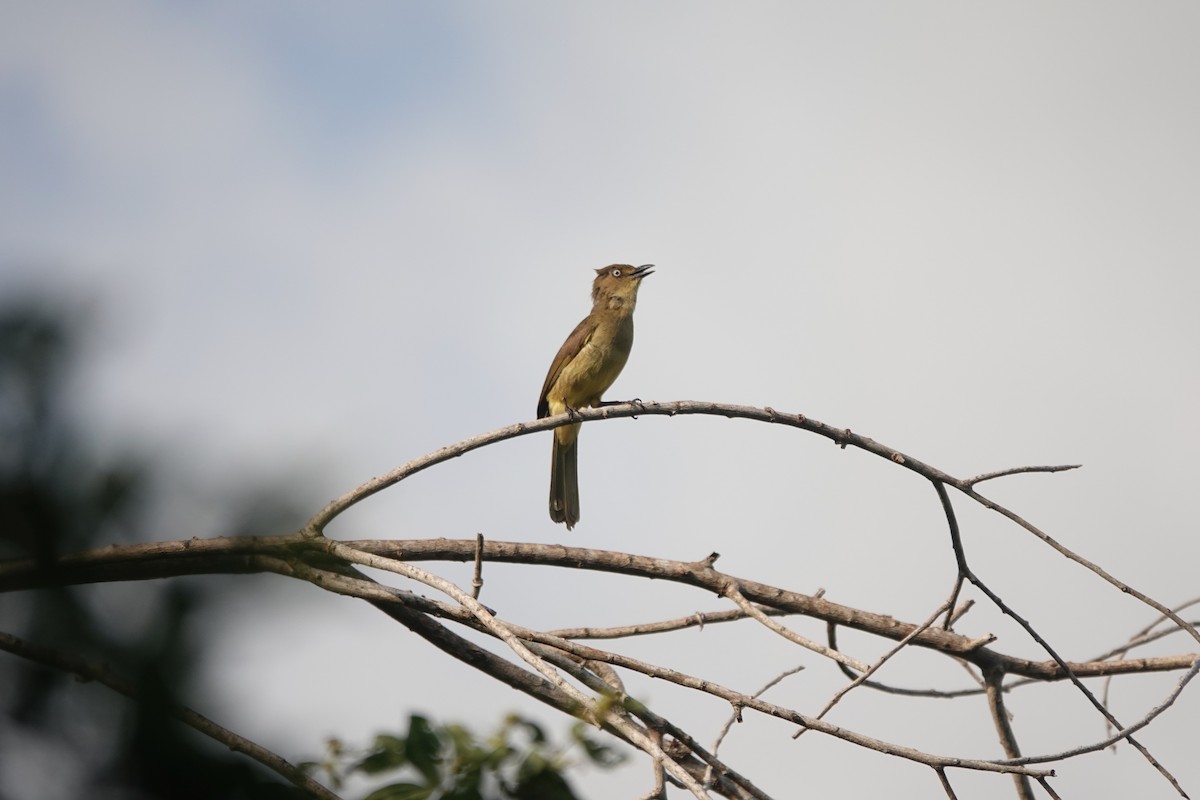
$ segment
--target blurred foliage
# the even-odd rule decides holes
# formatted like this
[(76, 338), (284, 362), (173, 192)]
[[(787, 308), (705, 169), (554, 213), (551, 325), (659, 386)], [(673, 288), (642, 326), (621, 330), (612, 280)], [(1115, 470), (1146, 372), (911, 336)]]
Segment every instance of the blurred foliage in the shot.
[(378, 779), (390, 773), (397, 773), (391, 781), (371, 791), (364, 800), (576, 800), (578, 796), (571, 787), (565, 773), (582, 759), (605, 769), (616, 765), (624, 758), (612, 748), (589, 737), (584, 723), (577, 723), (571, 728), (569, 741), (561, 745), (552, 743), (538, 724), (513, 714), (507, 717), (495, 733), (481, 740), (465, 727), (454, 724), (435, 726), (423, 716), (411, 715), (406, 734), (380, 734), (365, 752), (349, 752), (339, 740), (330, 740), (325, 759), (303, 765), (314, 772), (324, 773), (329, 784), (338, 789), (353, 775)]
[[(14, 791), (35, 786), (40, 797), (75, 796), (153, 798), (276, 798), (302, 795), (253, 762), (229, 752), (174, 720), (169, 711), (182, 703), (201, 650), (189, 625), (209, 599), (204, 580), (185, 580), (112, 586), (60, 586), (4, 597), (0, 618), (3, 628), (25, 639), (106, 664), (139, 686), (137, 702), (128, 702), (97, 687), (83, 687), (69, 675), (0, 653), (0, 740), (24, 756), (0, 753), (0, 799)], [(117, 542), (149, 540), (149, 513), (163, 488), (155, 483), (160, 460), (141, 452), (96, 455), (85, 448), (86, 439), (69, 410), (73, 374), (87, 325), (76, 309), (38, 297), (7, 298), (0, 307), (0, 558), (32, 558), (52, 581), (58, 554)], [(285, 515), (288, 503), (276, 492), (263, 492), (244, 502), (247, 520), (230, 520), (233, 532), (255, 527), (260, 520)], [(53, 774), (31, 774), (31, 765), (58, 765)], [(34, 743), (42, 756), (32, 758)]]

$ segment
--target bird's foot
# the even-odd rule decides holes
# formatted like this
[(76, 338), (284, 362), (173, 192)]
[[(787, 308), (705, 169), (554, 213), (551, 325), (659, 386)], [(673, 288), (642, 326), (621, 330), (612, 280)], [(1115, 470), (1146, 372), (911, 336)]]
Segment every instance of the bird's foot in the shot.
[[(620, 405), (632, 405), (641, 410), (646, 409), (640, 398), (634, 398), (630, 400), (614, 401), (602, 401), (597, 405), (601, 407)], [(638, 415), (634, 414), (630, 417), (636, 419)]]
[(597, 405), (597, 407), (601, 407), (630, 404), (638, 407), (644, 409), (644, 405), (640, 398), (634, 398), (630, 400), (612, 401), (600, 401)]

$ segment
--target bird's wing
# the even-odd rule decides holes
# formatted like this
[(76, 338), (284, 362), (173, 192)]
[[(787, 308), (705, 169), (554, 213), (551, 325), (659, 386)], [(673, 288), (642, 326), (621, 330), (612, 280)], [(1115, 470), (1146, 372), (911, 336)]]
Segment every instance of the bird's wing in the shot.
[(551, 365), (539, 397), (537, 416), (541, 418), (549, 415), (548, 392), (557, 380), (566, 365), (581, 352), (596, 330), (597, 322), (589, 315), (577, 325), (560, 348)]

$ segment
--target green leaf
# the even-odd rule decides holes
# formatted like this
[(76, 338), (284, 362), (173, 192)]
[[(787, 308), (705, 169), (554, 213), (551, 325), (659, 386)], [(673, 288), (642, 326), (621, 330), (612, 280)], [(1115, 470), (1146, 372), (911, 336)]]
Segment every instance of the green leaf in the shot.
[(455, 791), (475, 790), (482, 784), (484, 770), (486, 766), (485, 755), (481, 752), (472, 757), (457, 759), (447, 771), (451, 784), (450, 788)]
[(483, 796), (478, 787), (464, 787), (460, 788), (456, 788), (444, 794), (439, 796), (439, 800), (483, 800)]
[(530, 777), (535, 776), (553, 768), (553, 767), (544, 754), (539, 751), (535, 750), (529, 753), (519, 766), (518, 773), (518, 778), (522, 781)]
[(399, 783), (379, 788), (368, 795), (364, 800), (427, 800), (432, 797), (436, 787), (428, 786), (421, 786), (409, 783)]
[(453, 744), (459, 752), (469, 752), (478, 748), (474, 736), (469, 729), (461, 725), (455, 724), (448, 724), (441, 727), (441, 731)]
[(543, 761), (540, 766), (526, 773), (523, 765), (522, 774), (512, 792), (514, 800), (577, 800), (576, 796), (563, 776), (558, 770)]
[(626, 759), (626, 755), (608, 745), (591, 738), (587, 735), (589, 727), (583, 723), (576, 723), (571, 730), (571, 736), (582, 748), (592, 762), (603, 767), (612, 767), (621, 763)]
[(430, 786), (437, 786), (439, 782), (442, 742), (425, 717), (415, 714), (410, 717), (409, 730), (406, 746), (406, 753), (410, 762), (422, 775)]
[(357, 770), (369, 775), (399, 769), (408, 763), (407, 752), (408, 748), (405, 740), (391, 735), (381, 734), (376, 736), (373, 749), (369, 754), (351, 768), (351, 772)]
[(514, 716), (509, 719), (514, 726), (524, 729), (529, 735), (533, 743), (539, 745), (547, 743), (547, 736), (541, 727), (534, 722), (518, 716)]
[(485, 767), (493, 771), (500, 769), (506, 761), (513, 757), (518, 752), (506, 744), (501, 744), (485, 754), (483, 762)]

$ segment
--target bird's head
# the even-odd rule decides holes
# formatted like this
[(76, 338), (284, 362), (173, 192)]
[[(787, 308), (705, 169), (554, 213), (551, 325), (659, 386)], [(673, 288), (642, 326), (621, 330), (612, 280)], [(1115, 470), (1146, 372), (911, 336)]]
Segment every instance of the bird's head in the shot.
[(631, 312), (636, 303), (636, 297), (639, 285), (643, 278), (653, 273), (652, 263), (636, 267), (625, 264), (614, 264), (596, 270), (597, 276), (593, 283), (592, 295), (594, 307), (600, 308), (621, 309)]

